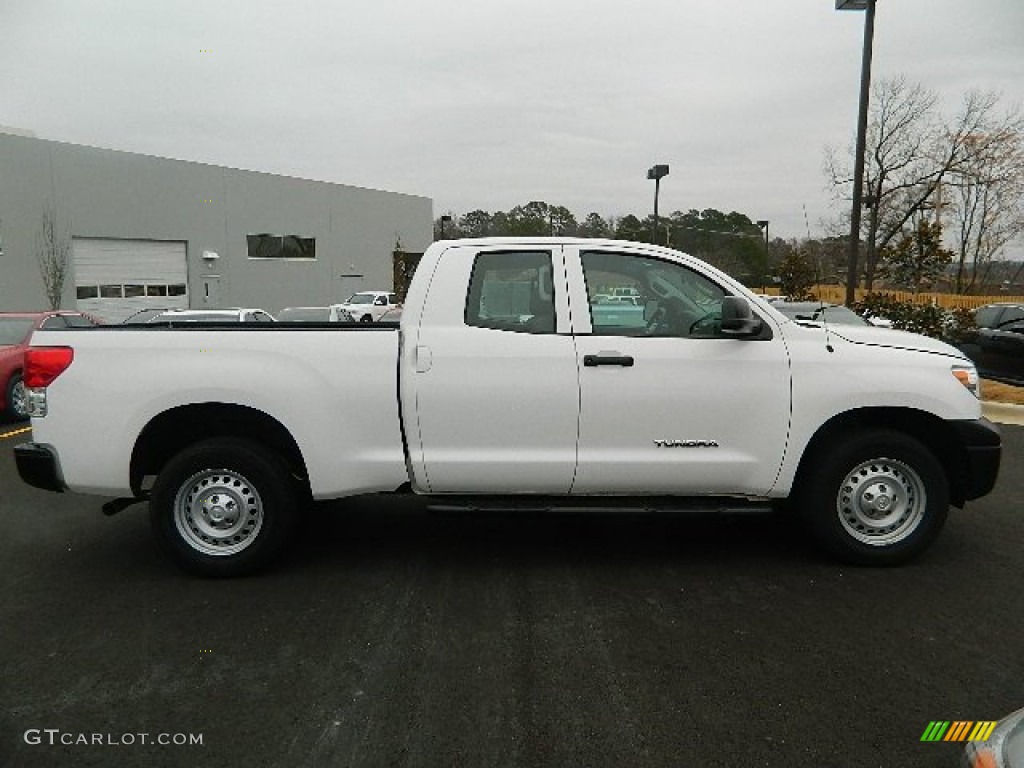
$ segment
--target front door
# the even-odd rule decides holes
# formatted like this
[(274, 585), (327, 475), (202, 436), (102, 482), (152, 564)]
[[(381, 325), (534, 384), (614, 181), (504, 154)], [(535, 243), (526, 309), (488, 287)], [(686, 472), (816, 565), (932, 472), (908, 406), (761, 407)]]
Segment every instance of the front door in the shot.
[[(773, 486), (786, 448), (790, 409), (790, 378), (784, 341), (770, 325), (760, 339), (727, 338), (720, 328), (722, 298), (732, 292), (724, 280), (701, 272), (700, 266), (628, 249), (611, 250), (570, 248), (565, 255), (569, 284), (583, 286), (571, 296), (581, 395), (578, 464), (573, 493), (670, 494), (686, 489), (687, 493), (763, 495)], [(625, 306), (614, 297), (633, 297), (637, 306)]]
[(415, 403), (415, 424), (406, 432), (416, 481), (433, 493), (569, 493), (575, 466), (579, 395), (574, 341), (570, 333), (561, 248), (549, 246), (503, 249), (460, 246), (446, 250), (430, 278), (422, 317), (408, 329), (405, 349), (403, 403)]
[(220, 276), (214, 275), (207, 275), (202, 278), (203, 282), (202, 295), (203, 308), (207, 308), (212, 309), (220, 307)]

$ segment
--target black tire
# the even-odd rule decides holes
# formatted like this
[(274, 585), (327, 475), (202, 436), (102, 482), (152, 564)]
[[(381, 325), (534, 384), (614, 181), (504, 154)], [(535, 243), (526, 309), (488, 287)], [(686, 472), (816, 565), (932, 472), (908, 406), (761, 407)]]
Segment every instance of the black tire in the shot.
[(925, 550), (939, 534), (946, 520), (949, 504), (948, 482), (942, 464), (922, 443), (907, 435), (892, 430), (871, 428), (838, 436), (819, 446), (820, 454), (801, 474), (800, 486), (795, 491), (797, 507), (811, 533), (826, 550), (843, 561), (861, 565), (898, 565), (909, 561)]
[(150, 504), (151, 525), (160, 545), (178, 565), (193, 573), (206, 576), (227, 577), (247, 575), (264, 568), (278, 555), (294, 530), (297, 514), (295, 487), (287, 467), (280, 457), (251, 441), (233, 438), (214, 438), (186, 448), (170, 460), (160, 472), (152, 489)]
[(365, 314), (360, 318), (360, 322), (365, 323), (372, 323), (373, 319), (371, 315), (369, 314)]
[(19, 398), (18, 393), (19, 387), (22, 393), (21, 397), (22, 401), (24, 397), (24, 389), (22, 375), (19, 373), (15, 373), (10, 377), (5, 394), (5, 410), (3, 415), (9, 420), (14, 421), (21, 421), (28, 418), (27, 412), (22, 411), (17, 408), (15, 403)]

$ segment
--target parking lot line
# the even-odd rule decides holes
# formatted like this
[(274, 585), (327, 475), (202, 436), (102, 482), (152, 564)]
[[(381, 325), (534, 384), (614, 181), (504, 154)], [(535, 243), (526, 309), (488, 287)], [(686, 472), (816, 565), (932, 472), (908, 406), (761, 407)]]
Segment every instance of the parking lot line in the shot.
[(10, 438), (19, 435), (24, 434), (31, 431), (31, 427), (25, 427), (4, 433), (0, 433), (0, 439)]

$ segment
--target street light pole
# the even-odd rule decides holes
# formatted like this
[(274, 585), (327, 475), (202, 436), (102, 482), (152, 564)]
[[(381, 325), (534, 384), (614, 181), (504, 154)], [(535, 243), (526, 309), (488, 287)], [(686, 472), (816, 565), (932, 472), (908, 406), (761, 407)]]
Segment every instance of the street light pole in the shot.
[(871, 68), (876, 0), (836, 0), (836, 10), (866, 10), (862, 59), (858, 124), (855, 157), (854, 182), (845, 303), (849, 306), (855, 302), (855, 290), (858, 280), (858, 263), (863, 192), (864, 159), (870, 90)]
[(669, 166), (666, 164), (658, 164), (650, 168), (647, 173), (647, 178), (655, 180), (654, 213), (654, 217), (651, 230), (652, 244), (657, 244), (658, 208), (658, 204), (661, 178), (669, 174)]
[[(755, 223), (764, 231), (765, 253), (766, 256), (765, 267), (766, 271), (768, 267), (769, 249), (769, 220), (759, 220)], [(762, 293), (765, 292), (764, 278), (767, 274), (762, 274)]]

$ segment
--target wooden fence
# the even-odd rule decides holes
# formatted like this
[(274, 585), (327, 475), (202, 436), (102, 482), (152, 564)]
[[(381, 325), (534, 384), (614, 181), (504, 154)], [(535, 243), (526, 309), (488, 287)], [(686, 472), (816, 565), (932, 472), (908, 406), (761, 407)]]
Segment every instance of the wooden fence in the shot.
[[(885, 289), (873, 292), (889, 295), (901, 301), (913, 301), (917, 303), (932, 303), (947, 309), (958, 308), (973, 309), (986, 304), (1005, 302), (1024, 303), (1024, 297), (1004, 295), (982, 296), (935, 293), (920, 293), (915, 296), (913, 293)], [(845, 286), (819, 285), (810, 289), (819, 301), (840, 304), (845, 303)], [(860, 301), (868, 292), (862, 288), (856, 288), (855, 296)], [(778, 293), (777, 290), (769, 289), (769, 293)]]

